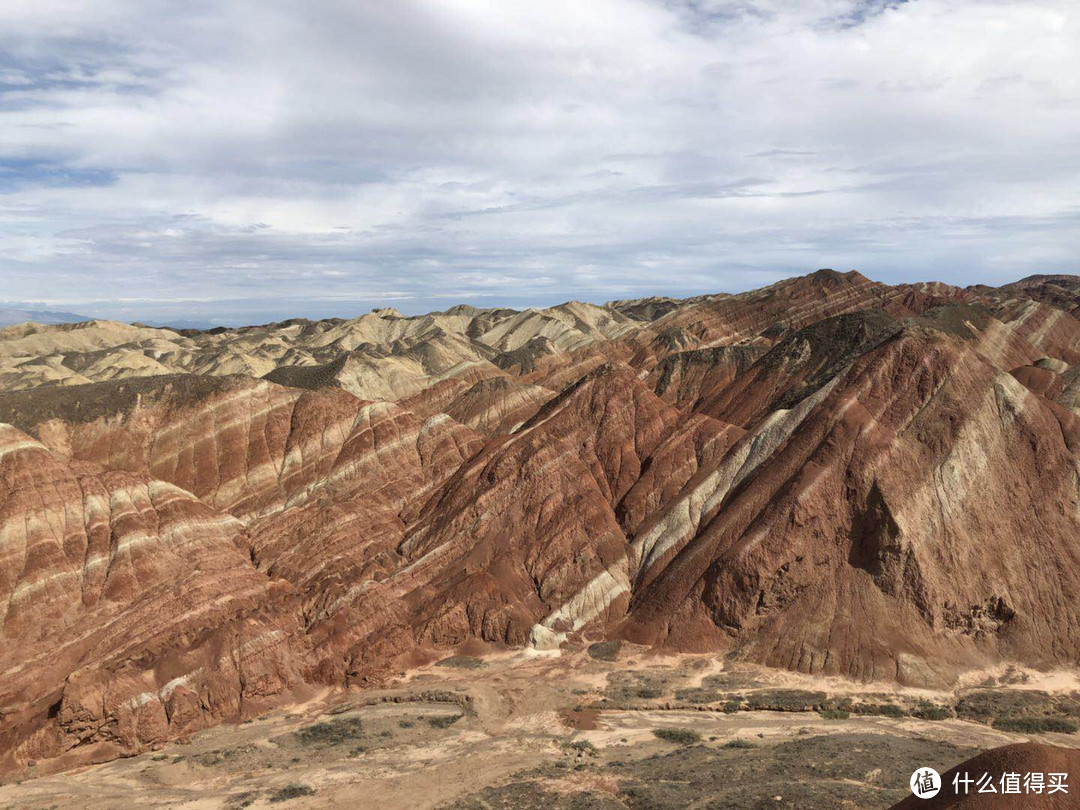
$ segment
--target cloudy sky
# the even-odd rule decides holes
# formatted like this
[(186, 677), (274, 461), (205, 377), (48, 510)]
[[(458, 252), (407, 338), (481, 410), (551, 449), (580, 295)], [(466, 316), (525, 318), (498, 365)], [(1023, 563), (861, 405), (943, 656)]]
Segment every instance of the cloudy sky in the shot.
[(461, 301), (517, 305), (746, 289), (820, 267), (857, 268), (874, 279), (1001, 283), (1035, 272), (1080, 272), (1080, 5), (1074, 0), (357, 0), (181, 0), (11, 0), (0, 5), (0, 299), (125, 319), (243, 322), (295, 315), (352, 315), (382, 304), (415, 313)]

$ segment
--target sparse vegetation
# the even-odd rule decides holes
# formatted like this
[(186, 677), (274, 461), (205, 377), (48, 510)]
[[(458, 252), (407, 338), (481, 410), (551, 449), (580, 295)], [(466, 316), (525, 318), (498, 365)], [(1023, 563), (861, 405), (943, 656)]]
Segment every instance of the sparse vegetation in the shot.
[(363, 736), (363, 722), (358, 718), (346, 718), (320, 722), (296, 732), (296, 737), (302, 745), (334, 745), (351, 742), (358, 738)]
[(825, 703), (824, 708), (828, 710), (835, 710), (850, 713), (853, 709), (853, 702), (851, 698), (847, 697), (837, 698), (839, 697), (831, 697)]
[(1002, 689), (976, 689), (964, 695), (956, 705), (956, 714), (961, 718), (990, 724), (999, 719), (1044, 718), (1080, 718), (1080, 696), (1059, 694), (1055, 695), (1039, 690)]
[(852, 713), (862, 716), (881, 716), (893, 718), (900, 718), (906, 716), (904, 709), (898, 705), (890, 703), (862, 703), (853, 705)]
[(936, 721), (945, 720), (952, 716), (951, 711), (946, 707), (931, 703), (932, 702), (924, 700), (919, 702), (911, 712), (912, 716), (920, 719)]
[(728, 666), (724, 671), (704, 678), (701, 685), (706, 688), (733, 689), (741, 689), (757, 687), (762, 685), (757, 674), (753, 669), (743, 664), (735, 663)]
[(575, 740), (562, 743), (562, 746), (565, 750), (586, 753), (592, 756), (598, 756), (598, 751), (594, 744), (587, 740)]
[(754, 744), (748, 741), (739, 739), (733, 739), (724, 743), (721, 747), (727, 749), (749, 749), (757, 747)]
[(700, 688), (690, 688), (677, 690), (675, 694), (676, 699), (682, 701), (694, 704), (707, 704), (721, 701), (725, 698), (725, 694), (714, 689)]
[(445, 715), (435, 716), (427, 718), (427, 722), (434, 728), (446, 728), (460, 720), (462, 716), (460, 713), (456, 715)]
[(755, 691), (748, 695), (746, 699), (747, 707), (752, 710), (763, 710), (795, 712), (813, 711), (824, 707), (827, 697), (825, 693), (813, 691), (793, 689), (770, 689)]
[(681, 728), (662, 728), (658, 729), (654, 729), (653, 733), (657, 738), (667, 742), (675, 743), (681, 745), (689, 745), (697, 743), (701, 741), (701, 736), (698, 732), (691, 729)]
[(609, 674), (605, 695), (610, 699), (616, 701), (627, 701), (656, 699), (672, 692), (668, 682), (668, 678), (663, 675), (631, 671), (617, 671)]
[(398, 724), (400, 728), (405, 729), (413, 728), (415, 724), (413, 721), (404, 719), (400, 720)]
[(258, 796), (258, 791), (246, 791), (230, 797), (227, 801), (227, 808), (238, 810), (251, 806), (256, 800)]
[[(715, 745), (665, 746), (654, 755), (609, 761), (562, 757), (553, 763), (482, 789), (449, 805), (454, 810), (539, 807), (563, 810), (617, 807), (657, 810), (671, 808), (830, 808), (883, 808), (912, 795), (906, 784), (912, 771), (927, 761), (958, 762), (979, 752), (975, 748), (960, 748), (945, 742), (875, 733), (818, 735), (805, 736), (771, 744), (739, 742), (729, 748), (722, 740)], [(591, 774), (609, 778), (616, 795), (577, 793), (568, 795), (551, 791), (551, 779), (561, 780), (580, 765)], [(868, 779), (868, 774), (876, 769), (879, 773)]]
[(242, 754), (251, 753), (256, 749), (251, 745), (242, 745), (237, 747), (222, 749), (216, 749), (196, 755), (192, 756), (191, 759), (200, 765), (207, 767), (212, 767), (221, 764)]
[(1017, 718), (998, 718), (993, 721), (992, 727), (998, 730), (1010, 732), (1035, 734), (1051, 732), (1066, 733), (1072, 734), (1077, 732), (1078, 726), (1075, 721), (1058, 717), (1021, 717)]
[(435, 666), (465, 669), (476, 669), (485, 667), (484, 662), (479, 658), (472, 656), (455, 655), (437, 662)]
[(618, 640), (612, 640), (591, 644), (588, 648), (588, 653), (593, 659), (603, 661), (613, 661), (617, 660), (618, 654), (621, 650), (622, 642)]
[(316, 795), (316, 791), (309, 786), (301, 784), (294, 783), (279, 789), (269, 796), (269, 802), (274, 803), (279, 803), (306, 796)]

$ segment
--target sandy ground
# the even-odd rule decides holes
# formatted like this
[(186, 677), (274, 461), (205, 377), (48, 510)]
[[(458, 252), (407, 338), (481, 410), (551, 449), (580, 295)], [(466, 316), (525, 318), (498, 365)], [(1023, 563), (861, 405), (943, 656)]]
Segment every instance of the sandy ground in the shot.
[[(726, 677), (728, 695), (764, 689), (804, 689), (877, 702), (955, 701), (956, 695), (811, 677), (726, 663), (716, 656), (656, 656), (625, 648), (617, 661), (596, 661), (583, 651), (547, 657), (507, 652), (461, 661), (465, 666), (433, 665), (409, 672), (388, 690), (325, 693), (305, 704), (275, 711), (241, 725), (220, 727), (132, 758), (35, 778), (31, 770), (0, 786), (0, 808), (80, 808), (157, 807), (184, 808), (431, 808), (463, 802), (462, 806), (556, 806), (536, 797), (577, 795), (589, 799), (579, 806), (629, 806), (619, 793), (627, 763), (655, 761), (676, 749), (653, 734), (657, 728), (688, 729), (700, 734), (702, 750), (777, 746), (787, 742), (823, 738), (902, 740), (936, 753), (955, 762), (932, 762), (941, 772), (971, 751), (1028, 739), (1080, 748), (1080, 735), (1047, 734), (1036, 737), (997, 731), (987, 724), (958, 719), (932, 720), (851, 715), (845, 719), (827, 719), (815, 711), (723, 711), (717, 704), (691, 706), (674, 695)], [(1080, 688), (1076, 673), (1003, 670), (969, 674), (964, 685), (1068, 693)], [(627, 700), (615, 687), (645, 679), (660, 693)], [(508, 798), (497, 791), (522, 779), (529, 773), (528, 787)], [(476, 798), (485, 787), (498, 801)]]

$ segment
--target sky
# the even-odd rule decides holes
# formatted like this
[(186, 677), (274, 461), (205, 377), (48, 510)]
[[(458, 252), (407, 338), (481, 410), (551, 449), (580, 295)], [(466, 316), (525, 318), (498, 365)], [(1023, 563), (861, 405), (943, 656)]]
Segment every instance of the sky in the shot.
[(822, 267), (857, 269), (875, 280), (1004, 283), (1032, 273), (1080, 273), (1080, 4), (1072, 0), (364, 0), (297, 3), (292, 0), (11, 0), (0, 5), (0, 304), (67, 310), (128, 321), (246, 323), (296, 316), (353, 316), (382, 305), (414, 314), (459, 303), (520, 306), (749, 289)]

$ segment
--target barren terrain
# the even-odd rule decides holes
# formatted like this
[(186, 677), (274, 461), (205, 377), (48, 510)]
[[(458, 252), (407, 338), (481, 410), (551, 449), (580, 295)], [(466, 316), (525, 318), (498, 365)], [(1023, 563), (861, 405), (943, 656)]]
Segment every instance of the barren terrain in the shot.
[[(787, 808), (885, 808), (906, 796), (908, 775), (920, 765), (943, 771), (983, 750), (1027, 739), (1078, 748), (1080, 739), (1067, 733), (1027, 734), (994, 729), (1001, 716), (1043, 716), (1049, 701), (1060, 700), (1060, 717), (1080, 716), (1080, 690), (1073, 674), (1008, 670), (968, 673), (968, 686), (942, 691), (876, 685), (871, 690), (846, 680), (801, 676), (705, 655), (657, 656), (641, 648), (624, 647), (615, 660), (598, 660), (585, 649), (546, 656), (507, 651), (478, 656), (458, 655), (405, 673), (386, 689), (325, 692), (238, 725), (222, 725), (134, 757), (51, 775), (39, 775), (37, 765), (0, 788), (0, 808), (120, 807), (231, 808), (245, 807), (518, 808), (774, 807)], [(673, 739), (658, 738), (665, 730), (677, 733)]]

